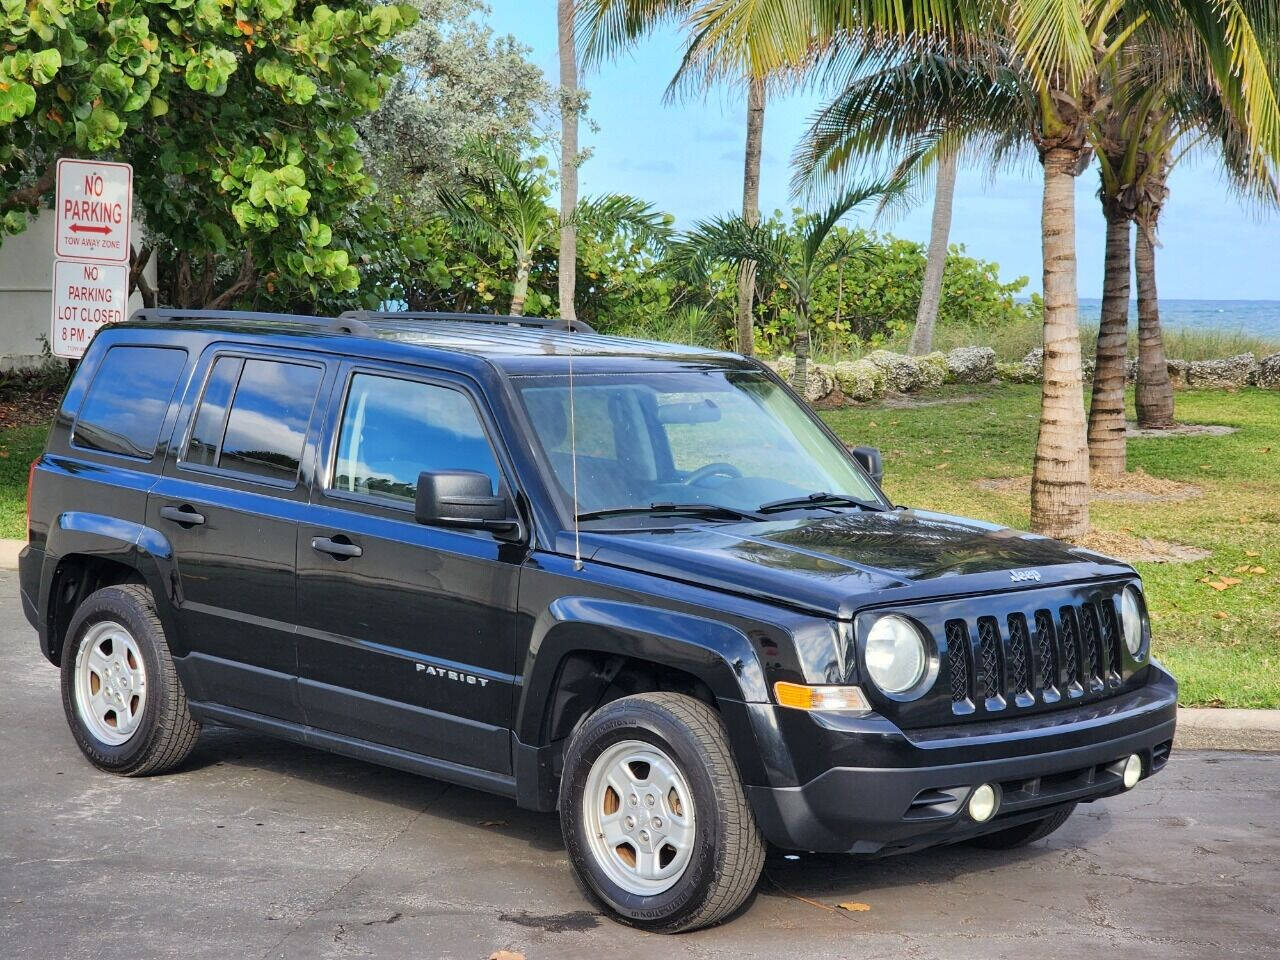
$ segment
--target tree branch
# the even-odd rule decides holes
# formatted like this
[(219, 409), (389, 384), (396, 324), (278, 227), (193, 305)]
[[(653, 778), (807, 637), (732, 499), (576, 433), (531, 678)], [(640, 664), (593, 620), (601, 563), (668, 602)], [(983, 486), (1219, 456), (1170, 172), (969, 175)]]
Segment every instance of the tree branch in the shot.
[(253, 261), (252, 255), (249, 251), (245, 251), (240, 270), (235, 280), (217, 296), (202, 305), (206, 309), (223, 309), (229, 306), (254, 287), (257, 276), (256, 266)]
[(56, 181), (56, 169), (57, 157), (47, 165), (41, 175), (31, 184), (11, 191), (0, 203), (0, 212), (6, 212), (12, 209), (32, 207), (39, 203), (42, 197), (54, 188)]

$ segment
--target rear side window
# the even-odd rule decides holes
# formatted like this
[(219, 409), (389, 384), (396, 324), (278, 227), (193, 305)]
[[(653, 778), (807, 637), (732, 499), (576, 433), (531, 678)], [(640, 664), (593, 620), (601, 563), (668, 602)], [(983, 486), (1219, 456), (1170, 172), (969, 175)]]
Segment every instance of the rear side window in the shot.
[(335, 490), (413, 504), (419, 473), (426, 471), (453, 470), (477, 471), (489, 477), (492, 490), (498, 486), (498, 466), (479, 417), (469, 397), (457, 389), (426, 383), (358, 373), (352, 377), (341, 424), (333, 485)]
[(74, 428), (73, 442), (78, 447), (149, 460), (154, 456), (162, 426), (187, 358), (186, 350), (175, 348), (131, 346), (115, 346), (107, 352), (82, 403)]
[(299, 363), (223, 356), (216, 361), (198, 408), (185, 458), (187, 462), (290, 484), (296, 480), (308, 425), (322, 377), (321, 368)]

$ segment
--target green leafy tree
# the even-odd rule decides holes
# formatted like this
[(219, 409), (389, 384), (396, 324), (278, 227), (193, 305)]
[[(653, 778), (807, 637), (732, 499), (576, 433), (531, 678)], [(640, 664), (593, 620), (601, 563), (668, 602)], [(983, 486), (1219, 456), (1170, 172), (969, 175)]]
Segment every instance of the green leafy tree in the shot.
[(796, 360), (792, 386), (803, 395), (807, 382), (807, 365), (810, 353), (810, 324), (815, 283), (829, 267), (865, 252), (869, 245), (864, 236), (851, 233), (833, 234), (840, 220), (869, 199), (881, 198), (898, 187), (879, 182), (850, 189), (820, 213), (804, 220), (796, 232), (774, 221), (756, 224), (739, 215), (701, 222), (671, 249), (671, 260), (681, 272), (694, 277), (705, 276), (716, 263), (728, 262), (737, 266), (752, 260), (765, 281), (788, 293), (795, 316), (794, 348)]
[[(440, 203), (461, 237), (475, 249), (508, 252), (515, 266), (509, 308), (511, 315), (523, 316), (535, 257), (554, 240), (558, 238), (563, 220), (549, 204), (550, 188), (542, 165), (527, 162), (513, 149), (500, 145), (476, 142), (470, 147), (475, 161), (459, 175), (460, 188), (442, 187), (439, 191)], [(601, 229), (614, 230), (624, 227), (661, 234), (668, 229), (668, 220), (642, 201), (624, 195), (606, 195), (581, 201), (572, 219), (575, 225), (592, 224)]]
[(411, 6), (346, 0), (302, 6), (291, 0), (250, 0), (233, 6), (214, 0), (112, 0), (1, 0), (0, 35), (6, 42), (0, 62), (0, 167), (4, 232), (19, 231), (53, 190), (55, 160), (61, 156), (98, 156), (131, 161), (146, 240), (133, 263), (135, 279), (152, 255), (160, 258), (161, 291), (143, 289), (144, 297), (187, 306), (223, 306), (246, 297), (258, 284), (304, 297), (324, 290), (356, 288), (358, 277), (350, 250), (335, 240), (334, 227), (348, 207), (374, 191), (357, 146), (355, 121), (376, 107), (398, 65), (385, 51), (388, 41), (417, 16)]

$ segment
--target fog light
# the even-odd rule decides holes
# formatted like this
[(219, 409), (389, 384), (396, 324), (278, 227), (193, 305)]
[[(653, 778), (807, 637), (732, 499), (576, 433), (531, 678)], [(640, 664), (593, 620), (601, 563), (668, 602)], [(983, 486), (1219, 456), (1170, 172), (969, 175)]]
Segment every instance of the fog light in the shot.
[(991, 819), (996, 813), (999, 803), (998, 795), (995, 787), (989, 784), (982, 784), (975, 789), (970, 797), (968, 804), (968, 814), (976, 822), (982, 823)]
[(1123, 784), (1126, 789), (1131, 789), (1140, 781), (1142, 774), (1142, 761), (1138, 754), (1132, 754), (1126, 759), (1123, 770)]

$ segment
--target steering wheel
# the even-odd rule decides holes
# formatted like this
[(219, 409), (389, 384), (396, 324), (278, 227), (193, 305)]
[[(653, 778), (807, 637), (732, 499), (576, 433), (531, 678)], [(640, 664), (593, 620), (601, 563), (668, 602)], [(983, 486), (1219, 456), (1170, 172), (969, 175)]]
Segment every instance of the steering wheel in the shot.
[(716, 476), (721, 476), (733, 479), (742, 477), (742, 473), (735, 465), (725, 462), (713, 462), (696, 469), (683, 480), (684, 485), (690, 486), (699, 484), (703, 481)]

